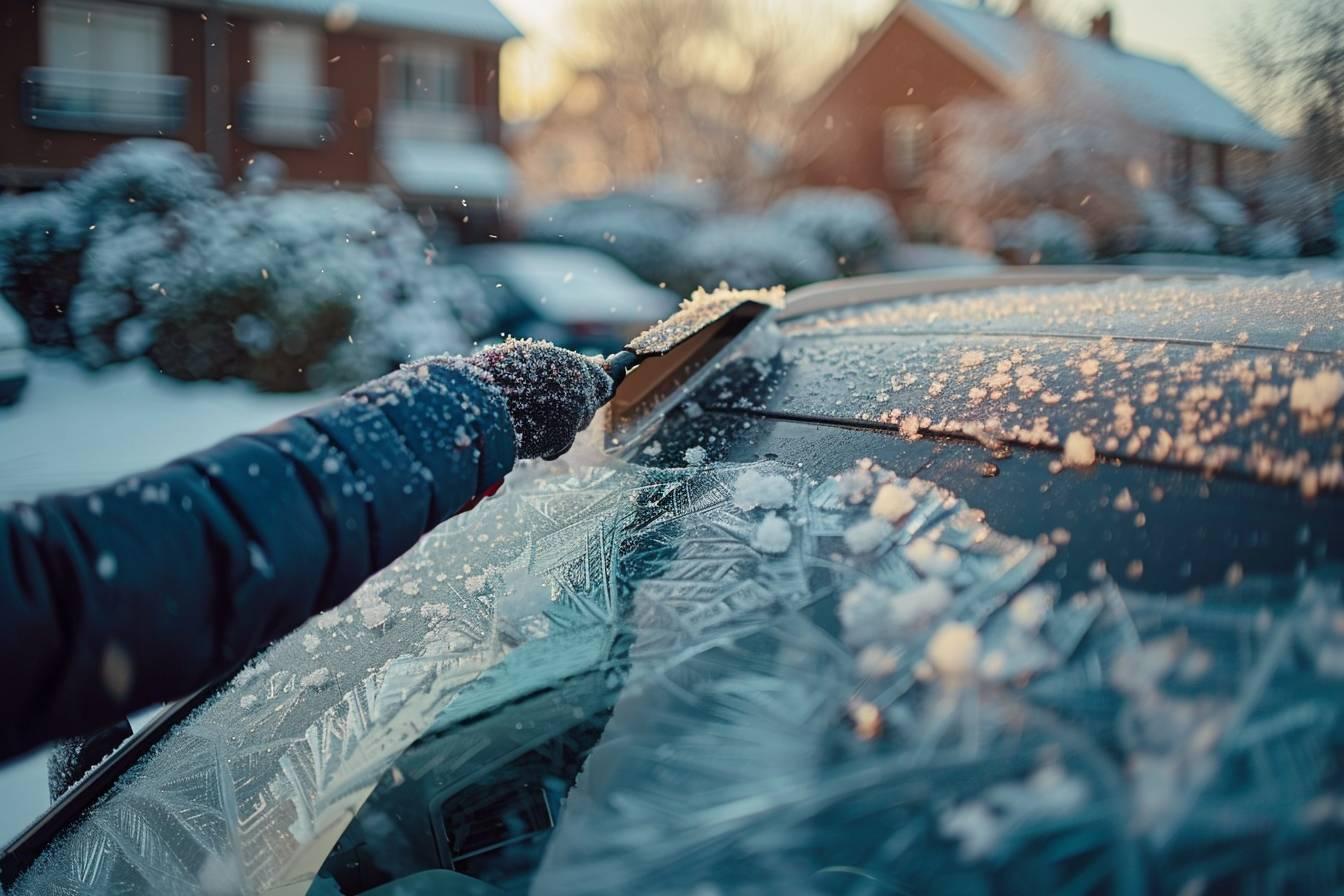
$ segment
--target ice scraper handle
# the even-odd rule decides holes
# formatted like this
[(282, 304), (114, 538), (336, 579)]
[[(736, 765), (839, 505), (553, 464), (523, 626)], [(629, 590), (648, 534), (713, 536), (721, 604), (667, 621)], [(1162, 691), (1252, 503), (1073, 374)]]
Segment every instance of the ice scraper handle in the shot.
[(640, 363), (641, 358), (629, 350), (623, 350), (607, 357), (603, 363), (613, 382), (613, 389), (620, 385), (629, 371)]

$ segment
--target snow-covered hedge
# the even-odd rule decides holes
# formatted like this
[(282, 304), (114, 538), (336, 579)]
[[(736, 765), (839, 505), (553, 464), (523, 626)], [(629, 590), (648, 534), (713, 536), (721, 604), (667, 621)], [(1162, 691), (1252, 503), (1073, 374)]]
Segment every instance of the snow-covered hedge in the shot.
[(69, 187), (74, 206), (86, 224), (103, 226), (113, 221), (146, 214), (163, 215), (187, 203), (214, 201), (220, 197), (219, 180), (208, 158), (179, 142), (153, 139), (135, 139), (116, 144), (100, 155), (72, 181)]
[(1282, 219), (1273, 219), (1262, 222), (1253, 228), (1250, 238), (1250, 253), (1253, 257), (1264, 258), (1294, 258), (1301, 255), (1303, 246), (1297, 226), (1290, 222)]
[(372, 377), (409, 358), (466, 349), (490, 314), (478, 279), (465, 269), (434, 264), (421, 231), (390, 195), (325, 192), (227, 195), (219, 190), (211, 168), (183, 146), (155, 141), (129, 141), (108, 151), (65, 187), (0, 201), (0, 285), (29, 322), (36, 343), (72, 345), (91, 367), (147, 355), (164, 372), (183, 379), (243, 378), (273, 390), (296, 390)]
[(481, 315), (485, 300), (476, 278), (427, 263), (423, 238), (411, 219), (360, 194), (282, 193), (274, 197), (250, 196), (207, 205), (191, 205), (156, 222), (135, 222), (97, 239), (87, 252), (84, 281), (75, 296), (73, 326), (81, 356), (94, 365), (146, 354), (169, 375), (184, 379), (242, 378), (272, 390), (297, 390), (332, 382), (347, 382), (379, 374), (400, 361), (438, 352), (463, 350), (471, 342), (456, 311)]
[(901, 240), (900, 226), (888, 202), (876, 194), (846, 188), (805, 188), (790, 192), (775, 202), (766, 213), (775, 224), (820, 243), (830, 252), (840, 270), (846, 273), (870, 273), (890, 269), (893, 255)]
[(671, 281), (680, 292), (689, 292), (699, 285), (710, 289), (723, 282), (734, 288), (747, 289), (780, 285), (791, 288), (836, 277), (840, 273), (830, 250), (815, 240), (787, 228), (766, 216), (730, 215), (702, 224), (693, 231), (680, 248), (681, 268)]
[(579, 246), (601, 252), (619, 261), (644, 280), (655, 284), (668, 281), (678, 268), (677, 255), (680, 244), (697, 219), (686, 209), (645, 197), (621, 194), (589, 200), (572, 200), (548, 207), (533, 217), (526, 229), (526, 238), (536, 241)]
[(1019, 263), (1036, 264), (1080, 264), (1091, 260), (1095, 255), (1094, 241), (1086, 226), (1081, 220), (1061, 212), (1047, 209), (1034, 212), (1023, 219), (1002, 220), (995, 223), (996, 250)]
[(1218, 236), (1218, 248), (1221, 253), (1232, 255), (1247, 255), (1251, 249), (1253, 223), (1251, 214), (1240, 200), (1218, 187), (1203, 185), (1191, 189), (1190, 202), (1193, 210), (1216, 228)]
[(0, 291), (27, 323), (33, 345), (69, 345), (70, 337), (64, 318), (71, 292), (79, 277), (80, 257), (88, 233), (64, 189), (0, 198)]
[(1265, 220), (1280, 220), (1294, 224), (1302, 244), (1301, 253), (1308, 255), (1330, 255), (1340, 248), (1341, 242), (1332, 208), (1334, 193), (1329, 187), (1300, 174), (1289, 172), (1271, 174), (1256, 181), (1250, 197)]
[(1151, 252), (1164, 252), (1215, 253), (1218, 247), (1218, 233), (1214, 226), (1202, 218), (1183, 209), (1168, 194), (1148, 189), (1140, 194), (1140, 204), (1145, 214), (1145, 223), (1142, 249)]

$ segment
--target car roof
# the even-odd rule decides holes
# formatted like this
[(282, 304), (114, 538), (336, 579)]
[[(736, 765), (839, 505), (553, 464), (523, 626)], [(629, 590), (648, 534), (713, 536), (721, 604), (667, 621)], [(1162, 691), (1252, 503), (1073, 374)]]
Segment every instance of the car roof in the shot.
[(673, 294), (644, 282), (609, 256), (586, 248), (535, 243), (499, 243), (472, 247), (462, 250), (462, 260), (486, 278), (497, 278), (541, 317), (563, 323), (580, 322), (640, 323), (657, 320), (674, 311), (678, 301)]

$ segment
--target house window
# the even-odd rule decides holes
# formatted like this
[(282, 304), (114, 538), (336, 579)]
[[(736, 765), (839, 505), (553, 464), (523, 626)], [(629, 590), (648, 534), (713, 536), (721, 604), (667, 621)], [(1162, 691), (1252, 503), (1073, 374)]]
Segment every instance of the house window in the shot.
[(418, 46), (399, 48), (393, 60), (390, 81), (390, 100), (394, 106), (407, 110), (429, 113), (454, 111), (467, 103), (465, 68), (461, 53), (454, 47)]
[(254, 82), (270, 86), (281, 86), (301, 89), (319, 86), (323, 80), (321, 76), (321, 37), (316, 29), (303, 25), (272, 22), (257, 26), (253, 33), (253, 47), (252, 70)]
[(899, 187), (916, 185), (922, 180), (928, 159), (928, 110), (921, 106), (907, 106), (888, 109), (884, 117), (883, 149), (887, 176), (891, 184)]
[(245, 86), (240, 96), (240, 116), (244, 134), (254, 142), (269, 145), (298, 146), (317, 146), (331, 138), (339, 92), (323, 86), (323, 36), (317, 28), (299, 24), (268, 22), (255, 27), (252, 34), (252, 82)]
[(99, 2), (82, 2), (78, 0), (46, 0), (42, 6), (42, 55), (44, 67), (118, 73), (159, 74), (166, 70), (166, 17), (164, 9)]
[(167, 134), (180, 127), (185, 101), (186, 79), (165, 75), (168, 66), (167, 15), (162, 8), (89, 0), (44, 0), (40, 9), (42, 66), (26, 70), (22, 84), (25, 120), (36, 127), (121, 133)]

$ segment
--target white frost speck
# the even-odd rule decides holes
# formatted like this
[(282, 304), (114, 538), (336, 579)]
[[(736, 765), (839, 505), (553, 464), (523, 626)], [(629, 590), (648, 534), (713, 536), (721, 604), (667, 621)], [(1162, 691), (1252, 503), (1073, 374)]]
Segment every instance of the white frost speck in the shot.
[(1062, 460), (1065, 467), (1086, 468), (1096, 464), (1097, 457), (1094, 443), (1089, 437), (1077, 432), (1071, 432), (1065, 440)]
[(1009, 608), (1009, 615), (1012, 621), (1017, 627), (1029, 631), (1038, 630), (1043, 623), (1051, 603), (1051, 593), (1041, 586), (1030, 586), (1022, 591), (1013, 601)]
[(252, 708), (258, 701), (258, 697), (255, 695), (249, 694), (243, 696), (240, 700), (240, 708), (245, 710)]
[(791, 505), (793, 501), (793, 486), (786, 477), (775, 474), (764, 474), (754, 469), (748, 469), (737, 478), (734, 488), (733, 503), (741, 510), (750, 511), (758, 507), (770, 509)]
[(707, 452), (703, 447), (697, 445), (686, 449), (683, 456), (686, 463), (693, 466), (701, 465), (705, 463), (708, 457)]
[(871, 553), (879, 547), (892, 531), (892, 527), (886, 520), (879, 518), (871, 518), (848, 527), (844, 533), (844, 540), (851, 553), (858, 554), (864, 554)]
[(311, 633), (305, 633), (302, 639), (302, 644), (305, 650), (309, 653), (315, 653), (318, 649), (320, 645), (320, 638)]
[(773, 554), (781, 554), (788, 550), (792, 540), (792, 531), (788, 522), (774, 513), (770, 513), (758, 526), (753, 537), (753, 547), (764, 553)]
[(391, 605), (376, 594), (370, 593), (359, 593), (355, 599), (355, 603), (361, 614), (363, 625), (369, 629), (374, 629), (383, 625), (390, 615), (392, 610)]
[(115, 556), (108, 552), (103, 552), (98, 557), (96, 563), (96, 570), (99, 577), (105, 581), (112, 579), (116, 575), (117, 569), (117, 561)]
[(886, 520), (893, 523), (897, 522), (910, 513), (915, 507), (917, 502), (907, 487), (893, 483), (888, 483), (881, 487), (874, 498), (870, 510), (872, 516)]
[(418, 580), (411, 579), (402, 583), (401, 590), (404, 594), (413, 596), (419, 594), (420, 590), (420, 584)]
[(328, 683), (331, 679), (331, 674), (328, 668), (322, 667), (314, 670), (301, 678), (299, 683), (302, 688), (315, 688), (320, 687)]

